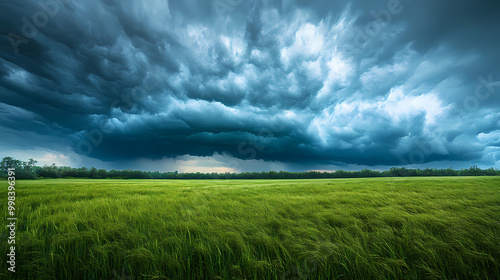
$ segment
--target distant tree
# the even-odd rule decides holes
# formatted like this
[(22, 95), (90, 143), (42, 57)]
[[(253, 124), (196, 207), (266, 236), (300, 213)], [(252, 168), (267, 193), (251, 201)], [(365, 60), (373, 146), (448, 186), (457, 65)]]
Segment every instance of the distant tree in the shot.
[(17, 179), (36, 179), (36, 169), (35, 167), (36, 161), (31, 158), (28, 162), (24, 162), (20, 160), (15, 159), (12, 157), (4, 157), (0, 163), (1, 175), (5, 177), (9, 168), (15, 169), (15, 175)]
[(97, 170), (97, 178), (102, 179), (108, 178), (108, 175), (106, 170), (104, 169), (101, 169)]
[(93, 166), (90, 170), (89, 174), (89, 178), (97, 179), (98, 175), (97, 173), (97, 169), (94, 167)]
[(17, 170), (22, 168), (23, 162), (19, 160), (15, 159), (11, 157), (4, 157), (0, 163), (0, 167), (3, 171), (7, 172), (8, 168), (13, 168)]

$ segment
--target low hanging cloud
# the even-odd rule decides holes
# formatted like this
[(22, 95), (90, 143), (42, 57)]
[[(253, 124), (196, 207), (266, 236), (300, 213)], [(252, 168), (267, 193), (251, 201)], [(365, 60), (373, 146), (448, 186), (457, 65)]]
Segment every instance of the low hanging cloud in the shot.
[(488, 166), (499, 166), (500, 96), (499, 47), (500, 4), (495, 1), (438, 1), (430, 2), (389, 0), (385, 2), (361, 1), (231, 1), (225, 6), (218, 6), (220, 1), (150, 1), (146, 2), (43, 0), (5, 3), (0, 22), (0, 129), (3, 133), (4, 153), (28, 146), (71, 154), (120, 166), (120, 162), (134, 162), (145, 159), (154, 161), (187, 157), (211, 157), (214, 162), (238, 160), (238, 167), (214, 165), (212, 170), (245, 170), (244, 162), (267, 162), (271, 168), (287, 163), (289, 168), (295, 170), (329, 166), (379, 166), (436, 163), (478, 163)]

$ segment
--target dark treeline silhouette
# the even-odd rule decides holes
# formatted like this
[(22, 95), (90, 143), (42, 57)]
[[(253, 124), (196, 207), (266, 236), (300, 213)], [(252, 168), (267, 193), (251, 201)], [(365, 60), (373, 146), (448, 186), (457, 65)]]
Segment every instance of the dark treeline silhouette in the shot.
[(76, 168), (52, 165), (36, 166), (37, 160), (31, 159), (26, 162), (15, 159), (11, 157), (4, 157), (0, 163), (0, 177), (7, 177), (7, 168), (15, 168), (16, 179), (57, 178), (80, 178), (103, 179), (109, 178), (118, 179), (292, 179), (349, 178), (388, 177), (433, 176), (500, 176), (500, 170), (492, 168), (486, 169), (481, 169), (476, 166), (468, 169), (455, 170), (451, 168), (445, 169), (409, 169), (402, 167), (394, 167), (386, 171), (377, 171), (365, 169), (360, 171), (348, 171), (340, 170), (333, 172), (320, 172), (316, 171), (300, 172), (289, 172), (283, 171), (228, 173), (188, 173), (148, 171), (128, 170), (109, 170), (82, 167)]

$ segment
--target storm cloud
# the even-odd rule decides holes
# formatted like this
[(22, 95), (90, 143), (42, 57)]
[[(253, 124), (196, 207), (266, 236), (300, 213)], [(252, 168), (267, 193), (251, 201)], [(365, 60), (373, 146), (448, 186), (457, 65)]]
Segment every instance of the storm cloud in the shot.
[(43, 0), (39, 1), (9, 1), (2, 4), (0, 24), (0, 123), (2, 154), (8, 155), (12, 151), (37, 148), (104, 162), (127, 162), (197, 157), (211, 157), (221, 162), (228, 158), (238, 162), (239, 171), (245, 171), (245, 163), (271, 162), (283, 169), (306, 170), (320, 166), (349, 166), (441, 165), (478, 163), (483, 166), (500, 166), (500, 51), (500, 3), (496, 1), (414, 1), (408, 0), (368, 1), (226, 1), (222, 0), (208, 1), (98, 1)]

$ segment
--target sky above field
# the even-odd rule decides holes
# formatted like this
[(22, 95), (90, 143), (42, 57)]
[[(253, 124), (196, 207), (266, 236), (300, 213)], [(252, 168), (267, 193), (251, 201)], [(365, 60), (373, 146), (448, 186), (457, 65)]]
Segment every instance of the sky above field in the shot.
[(420, 1), (403, 0), (373, 1), (274, 1), (244, 0), (186, 1), (43, 0), (39, 1), (3, 1), (0, 15), (0, 156), (12, 156), (25, 160), (33, 156), (39, 163), (104, 168), (192, 172), (282, 171), (384, 169), (392, 166), (452, 168), (466, 168), (476, 164), (482, 167), (500, 167), (500, 2), (460, 0)]

